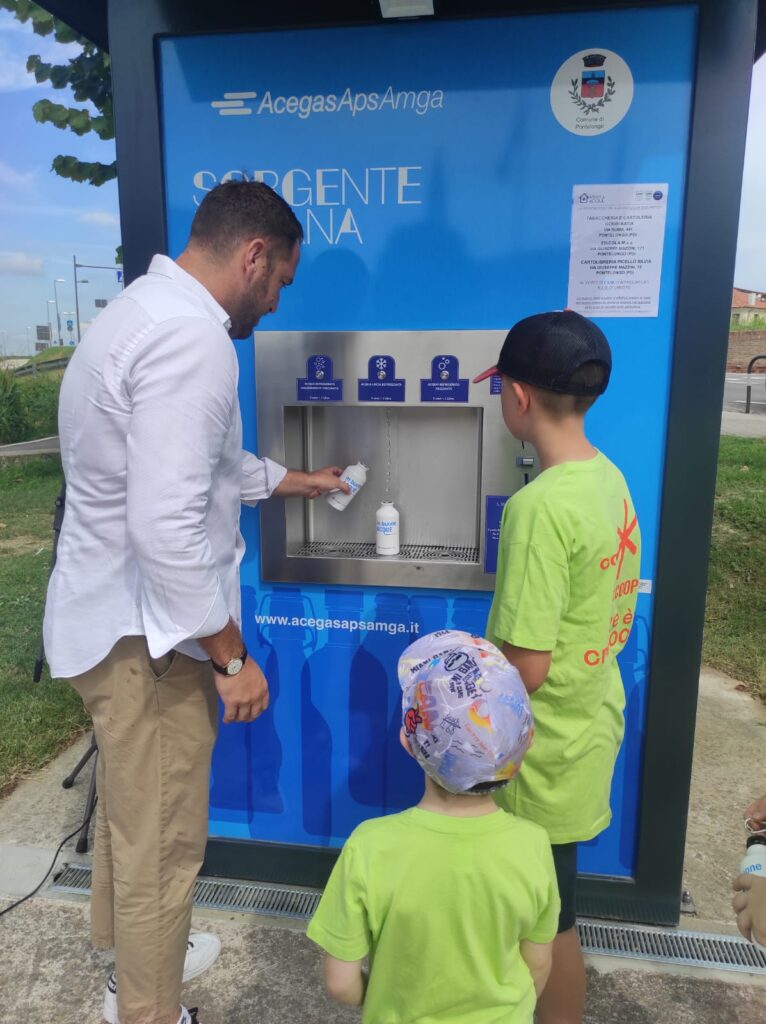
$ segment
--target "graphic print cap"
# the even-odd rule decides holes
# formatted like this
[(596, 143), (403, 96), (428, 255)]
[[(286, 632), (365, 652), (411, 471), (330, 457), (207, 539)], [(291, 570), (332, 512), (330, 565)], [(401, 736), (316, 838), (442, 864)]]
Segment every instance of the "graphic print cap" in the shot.
[(398, 673), (402, 694), (403, 727), (416, 759), (426, 773), (448, 792), (464, 794), (480, 783), (496, 783), (498, 789), (510, 780), (530, 746), (534, 729), (528, 695), (519, 674), (498, 649), (486, 639), (457, 630), (442, 630), (422, 637), (406, 648), (399, 659)]

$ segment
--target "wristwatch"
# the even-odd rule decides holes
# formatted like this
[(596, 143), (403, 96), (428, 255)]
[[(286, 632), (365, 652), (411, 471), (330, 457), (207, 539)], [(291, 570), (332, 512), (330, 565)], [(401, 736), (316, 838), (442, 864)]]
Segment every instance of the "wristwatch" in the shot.
[(243, 643), (243, 648), (240, 655), (231, 659), (224, 665), (219, 664), (211, 659), (212, 666), (217, 673), (230, 677), (235, 676), (240, 673), (247, 659), (248, 655), (246, 646)]

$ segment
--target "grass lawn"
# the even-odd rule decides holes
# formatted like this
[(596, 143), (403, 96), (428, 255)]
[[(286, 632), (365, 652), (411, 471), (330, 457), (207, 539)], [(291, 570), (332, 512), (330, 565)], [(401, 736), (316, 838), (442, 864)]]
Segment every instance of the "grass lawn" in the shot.
[(748, 683), (756, 694), (766, 701), (766, 473), (766, 440), (722, 437), (716, 492), (712, 548), (710, 559), (703, 659), (706, 663)]
[(52, 346), (35, 355), (30, 358), (29, 362), (33, 364), (38, 364), (47, 362), (53, 360), (58, 360), (62, 358), (70, 358), (76, 349), (72, 346), (67, 345), (63, 346)]
[(52, 512), (61, 482), (60, 462), (55, 456), (25, 460), (5, 460), (0, 463), (0, 707), (2, 711), (2, 728), (0, 732), (0, 794), (9, 789), (24, 775), (43, 765), (88, 725), (88, 719), (77, 696), (66, 683), (51, 682), (46, 667), (40, 684), (34, 684), (31, 677), (39, 641), (39, 633), (52, 545)]

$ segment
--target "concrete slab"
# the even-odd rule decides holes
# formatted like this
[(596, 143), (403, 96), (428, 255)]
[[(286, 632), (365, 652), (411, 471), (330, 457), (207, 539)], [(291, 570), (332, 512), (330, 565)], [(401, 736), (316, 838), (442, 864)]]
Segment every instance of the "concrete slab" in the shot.
[(753, 438), (761, 438), (766, 437), (766, 415), (750, 414), (734, 411), (724, 410), (722, 414), (721, 429), (721, 434)]
[[(360, 1019), (358, 1011), (341, 1008), (327, 1000), (321, 989), (321, 954), (299, 929), (249, 915), (195, 915), (195, 928), (216, 930), (223, 942), (222, 955), (210, 971), (186, 985), (182, 997), (188, 1005), (200, 1005), (203, 1024), (313, 1024), (349, 1024)], [(39, 899), (26, 904), (3, 920), (3, 958), (0, 964), (0, 989), (3, 993), (0, 1020), (22, 1024), (34, 1024), (55, 1020), (57, 1024), (96, 1024), (100, 1019), (100, 1003), (111, 962), (109, 954), (91, 951), (87, 942), (87, 904)], [(589, 966), (589, 998), (585, 1024), (762, 1024), (766, 986), (748, 977), (732, 976), (735, 981), (640, 965), (628, 967), (621, 961), (599, 958)]]
[[(739, 687), (737, 681), (707, 668), (701, 675), (695, 737), (694, 762), (688, 822), (684, 877), (699, 916), (707, 920), (709, 930), (716, 931), (731, 928), (732, 920), (730, 886), (744, 852), (745, 840), (742, 811), (747, 804), (766, 791), (766, 707)], [(699, 929), (699, 922), (691, 918), (684, 918), (689, 927)]]
[(71, 789), (65, 791), (60, 784), (71, 771), (89, 746), (90, 735), (83, 735), (46, 767), (21, 783), (0, 804), (2, 811), (0, 815), (0, 843), (19, 843), (55, 849), (63, 837), (76, 828), (83, 816), (90, 778), (90, 763), (83, 771)]

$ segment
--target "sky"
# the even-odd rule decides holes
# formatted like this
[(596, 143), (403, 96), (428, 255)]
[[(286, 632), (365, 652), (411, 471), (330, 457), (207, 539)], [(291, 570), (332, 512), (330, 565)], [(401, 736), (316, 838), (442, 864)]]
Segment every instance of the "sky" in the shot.
[[(76, 44), (64, 45), (34, 34), (30, 26), (18, 23), (9, 12), (0, 9), (0, 100), (3, 116), (3, 140), (0, 144), (0, 356), (33, 352), (37, 326), (51, 322), (55, 338), (57, 331), (55, 301), (57, 297), (64, 344), (71, 340), (66, 321), (75, 321), (73, 255), (80, 264), (100, 265), (109, 269), (80, 269), (78, 288), (82, 328), (96, 316), (95, 299), (110, 299), (120, 288), (114, 266), (115, 250), (120, 241), (117, 183), (113, 181), (98, 187), (61, 178), (50, 170), (52, 159), (60, 153), (108, 163), (114, 159), (114, 143), (101, 141), (93, 132), (81, 137), (34, 121), (31, 108), (38, 99), (46, 97), (66, 105), (75, 105), (68, 90), (53, 90), (49, 83), (38, 85), (25, 67), (28, 54), (37, 53), (45, 60), (60, 63), (79, 52)], [(766, 291), (766, 136), (766, 55), (754, 66), (734, 283), (748, 290)]]
[[(54, 90), (48, 82), (39, 86), (25, 68), (28, 55), (36, 52), (45, 60), (61, 63), (80, 52), (77, 44), (62, 45), (53, 38), (35, 35), (29, 25), (22, 25), (3, 9), (0, 13), (0, 102), (3, 132), (0, 147), (0, 354), (24, 354), (34, 350), (35, 326), (48, 324), (49, 308), (55, 336), (56, 328), (54, 280), (60, 277), (65, 283), (56, 284), (65, 345), (69, 339), (66, 322), (76, 317), (64, 315), (75, 311), (73, 256), (81, 263), (115, 267), (115, 250), (120, 241), (117, 186), (113, 180), (98, 188), (59, 177), (50, 170), (52, 159), (60, 153), (108, 163), (114, 159), (114, 142), (102, 142), (93, 132), (80, 137), (49, 124), (39, 125), (32, 116), (32, 106), (41, 97), (76, 107), (69, 90)], [(120, 287), (115, 270), (81, 270), (77, 277), (89, 282), (78, 287), (82, 325), (96, 316), (95, 298), (111, 299)]]

